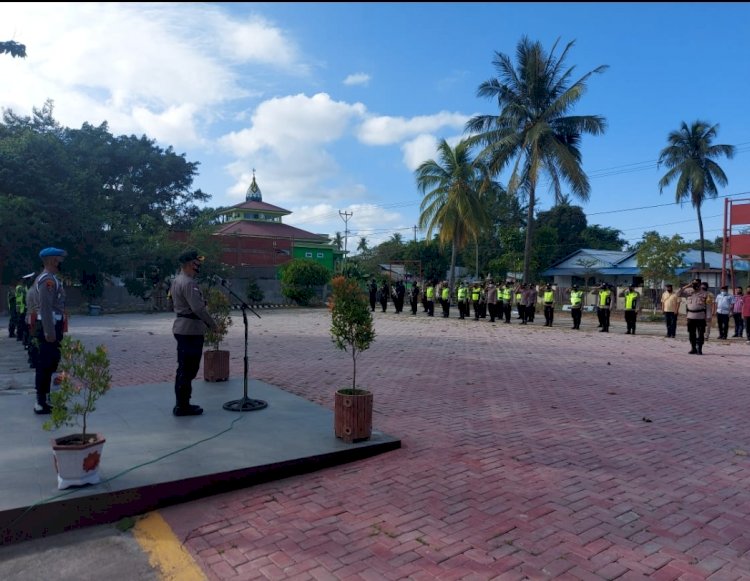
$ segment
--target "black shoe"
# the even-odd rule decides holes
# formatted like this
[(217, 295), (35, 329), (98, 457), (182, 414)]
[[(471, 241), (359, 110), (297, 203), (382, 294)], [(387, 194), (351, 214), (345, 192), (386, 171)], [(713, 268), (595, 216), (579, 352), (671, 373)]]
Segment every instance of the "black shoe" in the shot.
[(51, 412), (51, 407), (46, 403), (42, 404), (36, 403), (34, 407), (34, 413), (38, 415), (49, 415)]
[(696, 348), (691, 349), (688, 353), (691, 354), (697, 354), (698, 352)]
[(173, 416), (195, 416), (203, 414), (203, 408), (197, 405), (190, 404), (186, 406), (175, 406), (173, 409)]
[(697, 349), (697, 354), (701, 355), (703, 354), (702, 351), (702, 346), (698, 346)]

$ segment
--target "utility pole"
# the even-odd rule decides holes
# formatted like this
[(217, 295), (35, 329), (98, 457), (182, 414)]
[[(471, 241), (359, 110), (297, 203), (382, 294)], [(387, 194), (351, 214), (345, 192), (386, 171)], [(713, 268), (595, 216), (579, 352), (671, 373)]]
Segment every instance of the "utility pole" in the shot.
[(417, 238), (417, 225), (415, 225), (413, 226), (414, 236), (414, 241), (416, 244)]
[(340, 217), (344, 220), (345, 224), (345, 234), (344, 257), (344, 261), (346, 261), (347, 255), (348, 231), (348, 221), (352, 216), (354, 212), (339, 211)]

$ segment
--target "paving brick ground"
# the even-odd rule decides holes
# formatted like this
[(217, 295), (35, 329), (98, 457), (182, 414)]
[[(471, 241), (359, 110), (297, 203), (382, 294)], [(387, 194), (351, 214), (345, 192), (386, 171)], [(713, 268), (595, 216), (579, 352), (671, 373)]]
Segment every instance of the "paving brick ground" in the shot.
[[(703, 357), (689, 355), (683, 320), (676, 339), (665, 339), (662, 325), (639, 323), (638, 336), (624, 335), (624, 324), (615, 320), (611, 334), (598, 333), (593, 318), (585, 317), (582, 331), (572, 331), (568, 314), (557, 314), (556, 327), (510, 325), (375, 312), (377, 342), (359, 358), (358, 384), (375, 392), (375, 428), (402, 439), (403, 449), (363, 461), (197, 501), (161, 511), (210, 579), (380, 580), (385, 579), (596, 579), (719, 580), (750, 579), (750, 346), (742, 340), (708, 342)], [(326, 310), (277, 310), (250, 319), (250, 375), (332, 408), (334, 390), (350, 381), (350, 358), (335, 349), (328, 333), (330, 318)], [(115, 383), (120, 386), (168, 381), (173, 377), (175, 355), (168, 314), (87, 318), (78, 335), (110, 345)], [(232, 351), (232, 375), (242, 376), (242, 320), (237, 316), (225, 346)]]

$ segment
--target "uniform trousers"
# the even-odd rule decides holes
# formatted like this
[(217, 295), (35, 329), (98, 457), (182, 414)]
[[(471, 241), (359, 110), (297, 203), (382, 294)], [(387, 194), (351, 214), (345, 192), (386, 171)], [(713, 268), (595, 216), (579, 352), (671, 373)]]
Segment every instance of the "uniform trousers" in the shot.
[(704, 342), (704, 338), (706, 327), (706, 319), (689, 319), (687, 321), (688, 334), (690, 343), (693, 349), (702, 348)]
[(598, 319), (603, 331), (608, 333), (610, 322), (610, 309), (600, 307), (597, 311)]
[(717, 322), (719, 334), (719, 339), (728, 339), (729, 321), (729, 314), (717, 313)]
[(630, 333), (635, 334), (636, 328), (636, 321), (637, 317), (636, 315), (636, 311), (632, 310), (625, 310), (624, 313), (625, 322), (626, 322), (627, 333), (630, 334)]
[(580, 329), (581, 320), (582, 314), (582, 310), (579, 306), (578, 308), (573, 307), (571, 310), (571, 314), (573, 321), (573, 329)]
[(190, 335), (174, 334), (177, 344), (177, 369), (175, 379), (175, 389), (176, 405), (179, 407), (185, 407), (189, 405), (190, 400), (192, 393), (192, 381), (197, 375), (200, 366), (204, 342), (204, 335)]
[(554, 317), (554, 305), (548, 305), (544, 304), (544, 310), (545, 322), (547, 326), (552, 326)]
[(53, 342), (48, 342), (45, 338), (43, 330), (40, 321), (37, 326), (36, 336), (39, 346), (38, 355), (35, 370), (35, 384), (37, 403), (42, 406), (46, 404), (51, 387), (52, 375), (57, 370), (61, 358), (60, 347), (60, 343), (63, 333), (62, 329), (63, 325), (61, 321), (55, 323), (56, 340)]
[(677, 318), (677, 314), (673, 312), (664, 312), (667, 330), (667, 337), (673, 338), (676, 336)]

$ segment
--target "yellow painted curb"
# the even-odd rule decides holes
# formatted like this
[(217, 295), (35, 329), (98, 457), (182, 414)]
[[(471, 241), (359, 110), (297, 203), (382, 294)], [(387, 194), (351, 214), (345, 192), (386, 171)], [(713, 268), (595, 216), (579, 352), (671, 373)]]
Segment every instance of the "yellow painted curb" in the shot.
[(133, 535), (141, 547), (149, 556), (149, 563), (160, 571), (162, 581), (206, 581), (207, 578), (195, 561), (176, 536), (163, 518), (156, 512), (152, 512), (137, 520), (133, 530)]

